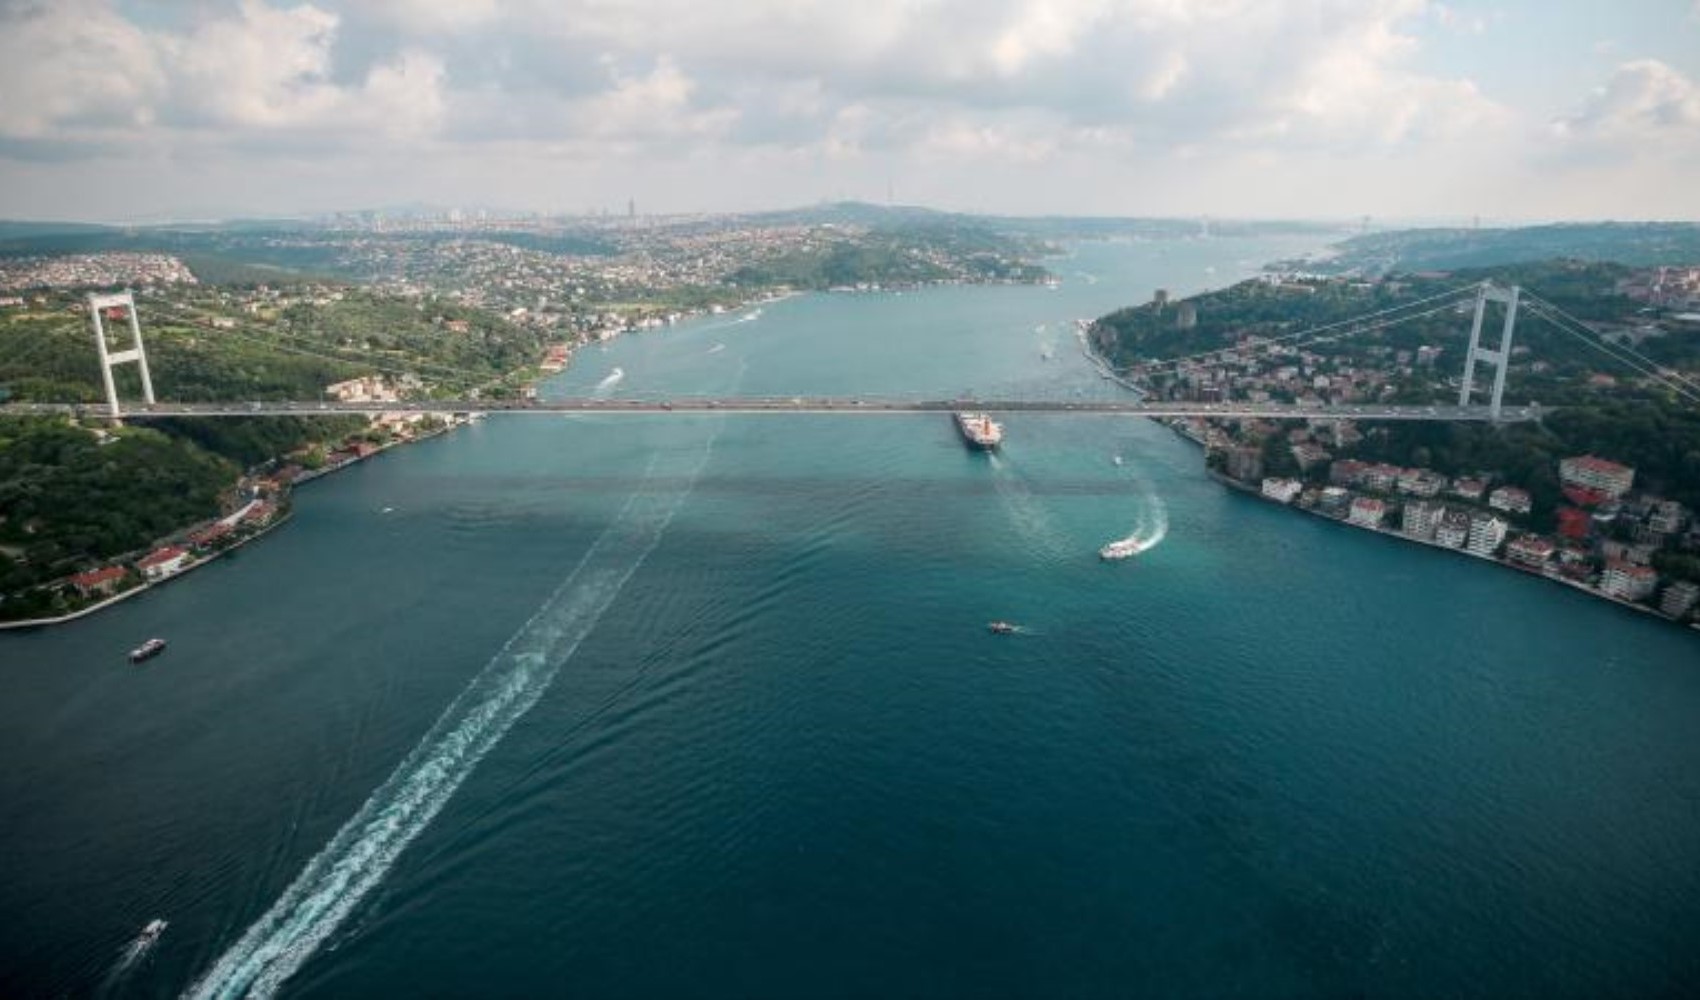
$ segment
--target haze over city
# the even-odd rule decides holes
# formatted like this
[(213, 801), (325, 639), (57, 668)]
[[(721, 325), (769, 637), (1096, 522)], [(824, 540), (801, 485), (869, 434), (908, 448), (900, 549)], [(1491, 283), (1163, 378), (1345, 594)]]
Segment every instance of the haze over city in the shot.
[(1026, 0), (701, 3), (667, 0), (621, 2), (152, 2), (145, 0), (4, 0), (0, 8), (0, 217), (124, 221), (328, 212), (416, 202), (564, 213), (623, 211), (631, 198), (643, 213), (746, 210), (853, 197), (978, 212), (1433, 219), (1691, 218), (1700, 213), (1700, 5), (1691, 0), (1597, 3), (1269, 0)]

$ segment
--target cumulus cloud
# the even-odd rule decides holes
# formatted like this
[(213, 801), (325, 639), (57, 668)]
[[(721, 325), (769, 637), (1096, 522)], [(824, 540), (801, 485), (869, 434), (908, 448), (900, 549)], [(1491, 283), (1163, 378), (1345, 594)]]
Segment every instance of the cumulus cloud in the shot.
[(927, 169), (1065, 169), (1100, 177), (1180, 161), (1253, 176), (1277, 163), (1365, 165), (1448, 161), (1447, 151), (1511, 148), (1507, 136), (1534, 134), (1549, 146), (1600, 153), (1626, 141), (1680, 148), (1694, 129), (1694, 84), (1678, 68), (1651, 61), (1625, 63), (1605, 86), (1544, 132), (1464, 74), (1436, 71), (1431, 46), (1497, 30), (1501, 22), (1434, 0), (857, 0), (235, 0), (152, 7), (144, 20), (126, 0), (0, 0), (0, 160), (99, 157), (139, 142), (188, 162), (223, 150), (233, 165), (258, 148), (291, 150), (358, 169), (388, 151), (472, 164), (499, 155), (591, 170), (602, 164), (707, 158), (848, 173), (857, 162), (880, 174), (905, 161)]
[(77, 139), (104, 129), (141, 127), (152, 121), (155, 104), (166, 91), (167, 79), (162, 55), (154, 40), (99, 0), (41, 0), (0, 7), (0, 135), (16, 140)]
[(1553, 131), (1561, 140), (1586, 146), (1610, 145), (1668, 150), (1674, 147), (1700, 153), (1700, 85), (1676, 69), (1655, 59), (1629, 61), (1618, 67), (1607, 82), (1590, 93), (1575, 112), (1553, 123)]

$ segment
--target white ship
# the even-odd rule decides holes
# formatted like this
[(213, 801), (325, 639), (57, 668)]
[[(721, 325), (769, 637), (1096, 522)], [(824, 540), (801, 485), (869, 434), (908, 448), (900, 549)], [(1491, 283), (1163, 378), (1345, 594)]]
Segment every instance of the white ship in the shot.
[(1106, 561), (1112, 561), (1126, 559), (1138, 554), (1142, 550), (1139, 542), (1133, 539), (1122, 539), (1109, 543), (1099, 550), (1099, 558)]
[(965, 411), (953, 414), (957, 425), (965, 441), (972, 447), (984, 450), (993, 450), (1001, 443), (1003, 428), (987, 414), (979, 412)]

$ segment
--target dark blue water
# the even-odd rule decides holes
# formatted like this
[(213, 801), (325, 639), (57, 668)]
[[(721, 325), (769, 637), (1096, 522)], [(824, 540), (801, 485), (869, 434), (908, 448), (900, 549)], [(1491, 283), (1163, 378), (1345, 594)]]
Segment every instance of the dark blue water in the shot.
[[(969, 454), (942, 417), (511, 417), (394, 453), (303, 489), (292, 525), (227, 560), (73, 627), (0, 640), (0, 996), (354, 995), (1646, 997), (1700, 994), (1700, 643), (1687, 633), (1521, 575), (1316, 521), (1225, 492), (1202, 477), (1197, 451), (1143, 420), (1012, 416), (1001, 456)], [(1168, 288), (1215, 284), (1291, 245), (1213, 242), (1087, 246), (1063, 266), (1063, 289), (1001, 288), (801, 298), (584, 353), (553, 390), (634, 392), (1112, 392), (1078, 357), (1066, 322)], [(1132, 533), (1157, 543), (1135, 561), (1101, 565), (1096, 547)], [(168, 654), (136, 670), (122, 652), (152, 633), (171, 638)], [(156, 948), (128, 955), (126, 946), (153, 916), (172, 922)], [(994, 617), (1023, 623), (1022, 636), (988, 636)]]

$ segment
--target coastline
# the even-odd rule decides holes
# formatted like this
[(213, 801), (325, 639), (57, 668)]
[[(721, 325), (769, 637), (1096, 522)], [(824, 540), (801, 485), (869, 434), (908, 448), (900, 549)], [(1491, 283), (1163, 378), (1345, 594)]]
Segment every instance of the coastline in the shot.
[(1258, 488), (1233, 479), (1214, 469), (1206, 469), (1206, 474), (1212, 479), (1227, 488), (1269, 504), (1312, 516), (1328, 523), (1387, 537), (1517, 572), (1529, 577), (1541, 579), (1675, 626), (1700, 631), (1700, 625), (1687, 625), (1662, 613), (1658, 609), (1604, 593), (1582, 582), (1539, 572), (1510, 562), (1497, 556), (1480, 556), (1460, 548), (1453, 548), (1429, 540), (1412, 537), (1394, 529), (1354, 524), (1318, 511), (1297, 506), (1264, 496)]
[(140, 585), (73, 612), (59, 617), (0, 622), (0, 631), (46, 627), (72, 622), (142, 594), (153, 588), (165, 585), (244, 546), (265, 536), (292, 518), (293, 513), (285, 513), (274, 519), (264, 527), (227, 546), (186, 565), (182, 569), (156, 580), (144, 580)]
[[(146, 580), (137, 586), (61, 616), (0, 622), (0, 632), (69, 624), (144, 593), (155, 587), (166, 585), (199, 568), (262, 538), (292, 519), (293, 512), (283, 512), (258, 530), (244, 536), (233, 543), (186, 564), (182, 569), (156, 580)], [(418, 443), (438, 437), (465, 424), (453, 423), (427, 433), (404, 440), (391, 441), (378, 447), (369, 454), (303, 473), (290, 483), (291, 491), (304, 484), (351, 467), (400, 446)]]
[[(1206, 467), (1206, 475), (1225, 487), (1274, 505), (1294, 510), (1346, 527), (1370, 532), (1476, 560), (1564, 586), (1586, 595), (1682, 628), (1700, 631), (1700, 621), (1688, 624), (1668, 616), (1655, 607), (1606, 594), (1583, 582), (1543, 573), (1508, 561), (1497, 556), (1485, 557), (1439, 544), (1433, 541), (1411, 537), (1397, 530), (1353, 524), (1312, 509), (1300, 507), (1264, 496), (1259, 488), (1233, 479), (1214, 469)], [(1094, 368), (1118, 384), (1142, 396), (1144, 390), (1126, 380), (1094, 349), (1086, 332), (1090, 325), (1085, 321), (1077, 321), (1077, 334), (1083, 352)], [(1209, 443), (1195, 436), (1182, 421), (1156, 420), (1177, 435), (1208, 452)]]

